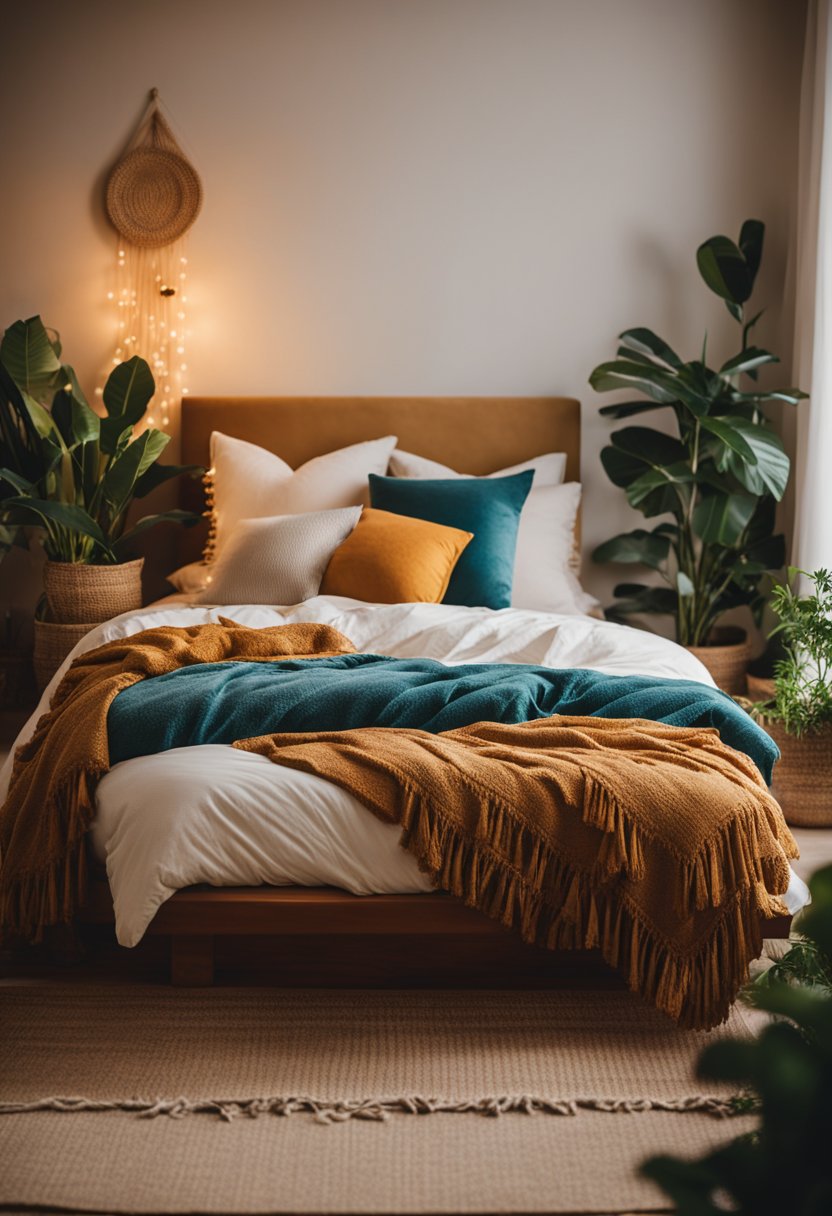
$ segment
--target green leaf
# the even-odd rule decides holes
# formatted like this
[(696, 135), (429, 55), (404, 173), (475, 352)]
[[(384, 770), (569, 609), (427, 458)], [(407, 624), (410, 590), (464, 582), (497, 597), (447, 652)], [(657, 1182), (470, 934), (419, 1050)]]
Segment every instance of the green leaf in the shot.
[(101, 487), (102, 498), (113, 507), (115, 514), (119, 514), (129, 503), (135, 482), (155, 461), (170, 441), (170, 436), (158, 430), (146, 430), (112, 460), (102, 480)]
[(89, 403), (81, 387), (74, 369), (69, 364), (63, 364), (61, 370), (66, 379), (66, 384), (68, 385), (75, 400), (89, 407)]
[(716, 1204), (711, 1197), (719, 1188), (722, 1180), (714, 1171), (707, 1159), (701, 1161), (687, 1161), (667, 1155), (651, 1157), (641, 1166), (641, 1172), (659, 1186), (671, 1199), (679, 1216), (724, 1216), (726, 1209)]
[(765, 309), (761, 309), (744, 325), (743, 332), (743, 345), (746, 346), (751, 329), (754, 328), (766, 311)]
[(740, 434), (754, 454), (753, 464), (730, 456), (727, 467), (751, 494), (761, 495), (768, 492), (778, 501), (782, 499), (790, 474), (790, 461), (777, 434), (764, 426), (736, 416), (731, 422), (736, 434)]
[(756, 498), (748, 494), (717, 492), (704, 494), (693, 514), (693, 529), (705, 544), (716, 544), (732, 547), (736, 544), (753, 515), (756, 504)]
[(807, 399), (809, 395), (798, 388), (789, 388), (780, 390), (759, 390), (755, 392), (744, 392), (733, 390), (730, 396), (731, 401), (741, 402), (746, 401), (760, 407), (765, 402), (777, 400), (787, 404), (796, 405), (800, 400)]
[(720, 369), (720, 375), (734, 375), (748, 372), (762, 365), (779, 362), (780, 358), (760, 348), (749, 347), (727, 361)]
[(745, 259), (751, 281), (752, 289), (761, 261), (764, 241), (765, 225), (761, 220), (747, 219), (742, 226), (739, 238), (739, 247)]
[(686, 458), (685, 446), (677, 439), (653, 428), (637, 426), (630, 426), (612, 433), (610, 440), (615, 448), (636, 458), (642, 463), (655, 467), (668, 465)]
[(673, 385), (668, 386), (664, 375), (656, 368), (647, 369), (644, 365), (634, 361), (617, 359), (600, 364), (594, 369), (589, 378), (589, 382), (595, 391), (602, 392), (617, 389), (633, 389), (641, 392), (660, 404), (671, 404), (677, 399)]
[(0, 359), (20, 389), (28, 393), (41, 403), (50, 400), (54, 392), (61, 367), (52, 342), (39, 316), (35, 316), (23, 321), (15, 322), (6, 330), (0, 343)]
[(14, 488), (18, 493), (32, 496), (36, 495), (37, 487), (31, 482), (23, 476), (8, 468), (2, 468), (0, 471), (0, 481), (6, 482)]
[(670, 367), (677, 369), (683, 367), (683, 362), (673, 349), (648, 328), (642, 327), (637, 327), (624, 331), (619, 335), (619, 339), (625, 346), (636, 352), (654, 356)]
[(52, 416), (66, 444), (67, 448), (71, 450), (79, 444), (99, 440), (100, 420), (83, 398), (77, 399), (73, 392), (68, 392), (63, 388), (56, 393), (52, 406)]
[(129, 422), (125, 427), (125, 421), (122, 415), (106, 416), (100, 419), (100, 434), (99, 441), (102, 454), (113, 456), (128, 444), (132, 436), (133, 426)]
[(614, 389), (634, 389), (643, 393), (661, 404), (671, 404), (681, 402), (697, 415), (708, 412), (711, 400), (691, 385), (690, 365), (683, 365), (678, 373), (658, 366), (627, 359), (618, 359), (598, 365), (590, 376), (589, 382), (596, 391), (608, 391)]
[(190, 527), (199, 523), (203, 517), (198, 513), (176, 509), (147, 516), (140, 518), (135, 525), (122, 535), (113, 545), (113, 550), (117, 558), (121, 560), (132, 542), (138, 536), (161, 523), (172, 522), (185, 527)]
[(678, 607), (676, 591), (665, 587), (653, 587), (640, 584), (624, 584), (616, 585), (613, 594), (621, 599), (607, 610), (607, 615), (613, 617), (618, 615), (647, 614), (673, 615)]
[(651, 400), (645, 401), (639, 400), (613, 404), (601, 407), (599, 413), (604, 416), (620, 419), (661, 408), (667, 403), (659, 403)]
[(670, 501), (665, 497), (649, 502), (657, 490), (673, 490), (678, 486), (690, 483), (694, 480), (694, 475), (687, 461), (681, 461), (665, 467), (650, 468), (628, 486), (626, 490), (628, 500), (633, 507), (641, 510), (648, 517), (673, 509)]
[(27, 392), (23, 391), (21, 395), (28, 415), (41, 439), (50, 438), (57, 442), (62, 442), (62, 438), (50, 412), (39, 402)]
[(122, 420), (122, 425), (130, 424), (135, 425), (143, 416), (155, 390), (155, 383), (148, 363), (137, 355), (115, 367), (109, 377), (103, 391), (103, 400), (109, 416), (119, 416)]
[(17, 508), (33, 517), (33, 522), (40, 524), (51, 521), (70, 531), (90, 537), (106, 552), (110, 551), (105, 537), (98, 525), (84, 509), (76, 505), (23, 497), (6, 499), (4, 506), (11, 508)]
[[(756, 464), (756, 456), (754, 451), (735, 425), (732, 417), (704, 417), (699, 420), (702, 428), (718, 438), (724, 445), (745, 461), (751, 464)], [(746, 421), (742, 419), (738, 421)]]
[(670, 546), (670, 539), (665, 535), (658, 535), (641, 528), (627, 533), (620, 534), (596, 547), (592, 554), (592, 559), (599, 563), (611, 562), (643, 564), (658, 570), (667, 558)]
[(189, 475), (195, 477), (202, 476), (205, 471), (204, 466), (194, 465), (164, 465), (156, 463), (150, 466), (137, 480), (134, 486), (133, 495), (137, 499), (145, 496), (164, 482), (181, 475)]
[(742, 569), (746, 572), (760, 572), (780, 570), (786, 562), (785, 539), (784, 534), (776, 534), (765, 538), (749, 545), (746, 549), (742, 559)]
[(700, 273), (707, 286), (721, 298), (735, 305), (741, 305), (750, 297), (753, 285), (753, 279), (744, 255), (734, 242), (725, 236), (719, 235), (704, 241), (697, 250), (696, 258)]

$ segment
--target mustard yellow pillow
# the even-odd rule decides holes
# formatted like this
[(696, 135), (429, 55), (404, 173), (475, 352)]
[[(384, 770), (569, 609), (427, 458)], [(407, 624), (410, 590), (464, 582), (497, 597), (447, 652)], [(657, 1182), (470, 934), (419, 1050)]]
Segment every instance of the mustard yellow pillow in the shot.
[(332, 555), (321, 583), (320, 594), (337, 595), (375, 603), (441, 602), (458, 559), (473, 537), (474, 533), (412, 517), (365, 507), (354, 530)]

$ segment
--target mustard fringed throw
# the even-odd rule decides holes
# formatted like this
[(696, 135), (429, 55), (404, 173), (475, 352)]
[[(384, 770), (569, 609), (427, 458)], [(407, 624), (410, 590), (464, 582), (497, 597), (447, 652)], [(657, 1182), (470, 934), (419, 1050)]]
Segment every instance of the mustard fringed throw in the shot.
[(623, 972), (629, 986), (686, 1027), (709, 1028), (723, 1021), (762, 946), (761, 918), (787, 912), (776, 896), (787, 891), (790, 858), (798, 849), (754, 762), (721, 742), (716, 730), (679, 728), (638, 719), (555, 717), (516, 725), (482, 723), (436, 735), (417, 730), (372, 728), (333, 733), (273, 735), (237, 742), (235, 746), (322, 777), (346, 789), (383, 820), (402, 825), (401, 841), (436, 885), (520, 933), (524, 940), (555, 949), (599, 947), (606, 961)]
[(256, 661), (322, 657), (355, 652), (348, 638), (329, 626), (305, 623), (251, 630), (220, 617), (220, 623), (187, 627), (159, 627), (110, 643), (80, 656), (71, 666), (53, 695), (50, 711), (42, 716), (31, 739), (16, 752), (8, 797), (0, 812), (0, 929), (39, 940), (44, 926), (71, 918), (84, 895), (86, 851), (83, 838), (94, 817), (96, 783), (109, 769), (107, 718), (112, 700), (129, 685), (191, 665), (224, 661)]

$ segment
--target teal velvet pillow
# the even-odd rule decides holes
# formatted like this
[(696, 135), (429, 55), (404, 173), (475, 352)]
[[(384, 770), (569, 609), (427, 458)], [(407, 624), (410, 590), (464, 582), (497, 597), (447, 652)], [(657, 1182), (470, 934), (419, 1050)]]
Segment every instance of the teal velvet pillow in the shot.
[(521, 511), (532, 485), (534, 470), (500, 478), (416, 479), (387, 477), (369, 474), (371, 507), (398, 514), (419, 518), (474, 533), (473, 539), (457, 561), (443, 603), (500, 609), (510, 607), (517, 534)]

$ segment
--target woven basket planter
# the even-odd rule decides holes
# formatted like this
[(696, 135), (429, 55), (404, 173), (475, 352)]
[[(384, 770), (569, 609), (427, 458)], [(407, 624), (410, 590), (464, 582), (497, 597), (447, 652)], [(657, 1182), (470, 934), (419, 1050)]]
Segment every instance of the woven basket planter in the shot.
[(781, 750), (781, 758), (774, 769), (771, 791), (782, 807), (787, 822), (794, 826), (817, 827), (832, 827), (832, 723), (827, 723), (820, 731), (798, 738), (787, 733), (781, 722), (761, 716), (757, 719)]
[(746, 670), (752, 654), (752, 644), (743, 630), (727, 628), (714, 630), (712, 644), (696, 647), (692, 646), (686, 647), (707, 669), (720, 689), (732, 695), (743, 695), (746, 690)]
[(130, 562), (113, 565), (89, 565), (48, 561), (44, 568), (44, 585), (51, 620), (66, 625), (85, 625), (87, 632), (93, 624), (100, 623), (127, 611), (142, 607), (141, 573), (144, 559), (138, 559)]
[(33, 662), (37, 689), (42, 692), (63, 661), (78, 641), (94, 628), (96, 623), (82, 623), (64, 624), (35, 620), (34, 625), (34, 647)]

